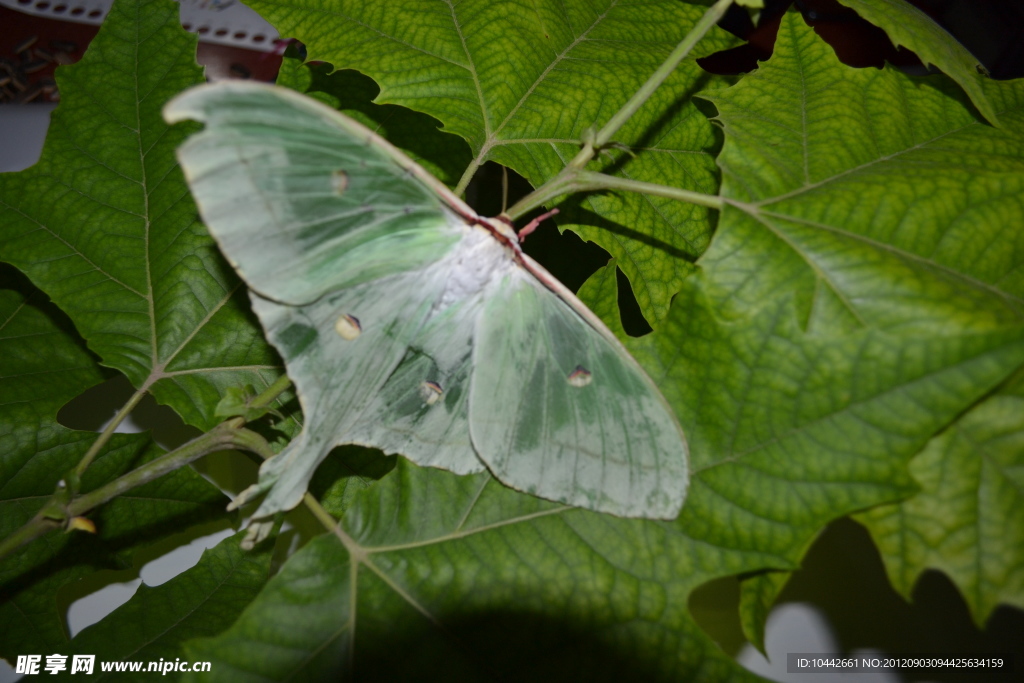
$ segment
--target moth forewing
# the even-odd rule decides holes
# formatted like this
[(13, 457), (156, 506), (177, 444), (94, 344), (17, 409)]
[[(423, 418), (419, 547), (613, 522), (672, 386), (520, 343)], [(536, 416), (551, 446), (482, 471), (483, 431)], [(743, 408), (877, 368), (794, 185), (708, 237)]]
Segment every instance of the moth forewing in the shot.
[(327, 292), (422, 267), (439, 259), (458, 242), (459, 232), (451, 230), (447, 215), (451, 197), (439, 196), (438, 181), (365, 126), (320, 103), (285, 89), (249, 82), (226, 82), (189, 89), (165, 105), (165, 118), (172, 123), (192, 118), (207, 125), (178, 149), (178, 156), (203, 218), (215, 240), (250, 288), (268, 299), (296, 305), (309, 303)]
[(446, 186), (386, 139), (357, 121), (320, 102), (288, 89), (250, 81), (240, 82), (222, 81), (216, 84), (203, 85), (185, 92), (173, 99), (165, 106), (164, 117), (170, 124), (186, 120), (207, 121), (207, 112), (203, 108), (194, 106), (195, 96), (205, 90), (215, 90), (231, 95), (245, 96), (261, 90), (266, 94), (282, 101), (286, 106), (322, 121), (331, 126), (345, 131), (355, 139), (382, 154), (420, 183), (457, 213), (472, 220), (477, 218), (476, 212)]

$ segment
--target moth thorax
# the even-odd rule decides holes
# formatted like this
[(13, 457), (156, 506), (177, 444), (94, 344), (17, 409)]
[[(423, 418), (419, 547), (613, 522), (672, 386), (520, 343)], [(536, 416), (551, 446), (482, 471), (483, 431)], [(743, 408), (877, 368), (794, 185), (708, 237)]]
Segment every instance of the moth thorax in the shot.
[(427, 380), (421, 383), (419, 390), (420, 396), (426, 405), (431, 406), (435, 404), (443, 395), (443, 391), (441, 385), (434, 381)]
[(473, 225), (451, 254), (449, 270), (444, 290), (439, 300), (438, 308), (442, 310), (453, 304), (476, 296), (485, 290), (487, 286), (508, 271), (512, 264), (504, 248), (488, 231)]
[(574, 387), (581, 388), (590, 384), (592, 380), (592, 373), (579, 364), (568, 377), (567, 380), (570, 385)]
[(344, 314), (338, 318), (335, 324), (335, 329), (339, 336), (347, 341), (351, 341), (357, 338), (361, 334), (362, 328), (359, 319), (354, 316), (348, 314)]
[(331, 175), (331, 188), (335, 195), (342, 195), (348, 187), (349, 183), (349, 178), (347, 173), (342, 170), (334, 170)]

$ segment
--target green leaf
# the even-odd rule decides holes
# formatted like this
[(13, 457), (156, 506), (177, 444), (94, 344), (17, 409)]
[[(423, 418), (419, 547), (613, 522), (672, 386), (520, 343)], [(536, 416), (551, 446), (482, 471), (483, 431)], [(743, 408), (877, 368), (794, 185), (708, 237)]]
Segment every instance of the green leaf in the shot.
[(54, 113), (40, 162), (23, 172), (0, 175), (0, 258), (19, 267), (71, 317), (80, 333), (104, 365), (122, 370), (137, 388), (149, 388), (158, 400), (173, 407), (188, 423), (207, 429), (217, 421), (212, 412), (226, 386), (236, 385), (267, 386), (280, 372), (279, 364), (249, 312), (245, 291), (201, 224), (173, 153), (192, 128), (169, 129), (160, 116), (164, 102), (182, 89), (204, 80), (194, 60), (195, 39), (178, 26), (178, 5), (170, 0), (117, 0), (81, 62), (57, 71), (62, 102)]
[[(576, 152), (587, 128), (605, 123), (652, 73), (701, 16), (704, 8), (668, 0), (626, 5), (613, 0), (533, 3), (528, 9), (507, 0), (472, 0), (450, 6), (422, 0), (388, 3), (329, 0), (255, 0), (250, 4), (284, 35), (295, 36), (306, 44), (310, 59), (325, 60), (340, 69), (357, 69), (381, 85), (377, 102), (401, 105), (433, 116), (444, 124), (444, 130), (467, 140), (474, 156), (463, 182), (487, 159), (506, 165), (537, 186), (555, 175)], [(562, 203), (564, 225), (611, 252), (630, 280), (645, 316), (654, 322), (664, 317), (669, 301), (710, 239), (712, 220), (709, 210), (689, 204), (631, 194), (595, 194)], [(714, 129), (688, 98), (709, 83), (723, 83), (700, 69), (692, 55), (618, 134), (618, 141), (631, 147), (636, 157), (615, 149), (591, 165), (591, 169), (714, 194), (718, 179), (712, 156), (717, 140)], [(737, 40), (716, 28), (699, 44), (700, 56), (734, 45)]]
[(979, 111), (993, 125), (999, 126), (996, 109), (984, 90), (984, 78), (978, 69), (980, 62), (961, 44), (919, 8), (904, 0), (839, 0), (840, 3), (855, 10), (861, 17), (883, 29), (895, 46), (904, 46), (916, 53), (926, 65), (930, 64), (939, 68), (963, 88)]
[(995, 130), (976, 117), (961, 91), (943, 78), (913, 79), (889, 67), (880, 71), (846, 68), (797, 16), (784, 17), (772, 59), (735, 86), (711, 95), (727, 137), (720, 157), (726, 206), (713, 244), (673, 305), (672, 315), (657, 333), (632, 345), (682, 416), (700, 482), (690, 499), (705, 485), (734, 507), (734, 524), (759, 541), (790, 534), (795, 552), (802, 553), (821, 524), (837, 516), (915, 493), (905, 465), (937, 433), (1017, 370), (1022, 362), (1022, 233), (1016, 228), (1024, 222), (1024, 88), (1019, 83), (989, 86), (1004, 128)]
[[(215, 635), (230, 626), (262, 588), (268, 577), (273, 550), (273, 543), (264, 544), (251, 551), (243, 551), (239, 546), (245, 532), (241, 532), (204, 552), (197, 565), (157, 587), (141, 586), (131, 599), (98, 623), (83, 630), (62, 650), (62, 654), (94, 654), (102, 661), (173, 661), (184, 656), (183, 642), (190, 639)], [(105, 678), (96, 667), (99, 680)]]
[(911, 463), (910, 472), (921, 487), (921, 493), (896, 505), (880, 506), (854, 517), (869, 528), (881, 551), (891, 583), (909, 602), (916, 580), (928, 567), (945, 571), (959, 587), (980, 628), (1000, 602), (1024, 608), (1024, 382), (1019, 379), (977, 405), (931, 441)]
[(187, 649), (190, 659), (212, 661), (214, 681), (335, 680), (353, 666), (359, 679), (408, 680), (425, 676), (440, 680), (758, 680), (719, 650), (688, 616), (686, 596), (712, 573), (740, 571), (765, 560), (763, 554), (734, 551), (689, 537), (675, 524), (621, 519), (559, 506), (506, 489), (485, 474), (463, 477), (399, 460), (394, 472), (360, 495), (345, 516), (340, 534), (319, 536), (291, 558), (236, 624), (220, 636), (193, 642)]
[[(103, 379), (98, 366), (76, 337), (67, 318), (40, 293), (4, 267), (0, 303), (0, 423), (0, 538), (4, 538), (31, 519), (53, 493), (57, 483), (80, 460), (96, 438), (96, 433), (69, 430), (56, 423), (56, 412), (67, 400)], [(5, 596), (0, 606), (0, 655), (12, 661), (17, 654), (59, 651), (66, 642), (63, 620), (56, 598), (57, 589), (100, 568), (127, 568), (135, 549), (196, 522), (224, 516), (224, 495), (188, 469), (174, 472), (137, 489), (89, 515), (99, 529), (97, 535), (56, 532), (35, 540), (0, 562), (0, 592)], [(145, 435), (115, 435), (82, 478), (82, 492), (93, 490), (161, 453)]]

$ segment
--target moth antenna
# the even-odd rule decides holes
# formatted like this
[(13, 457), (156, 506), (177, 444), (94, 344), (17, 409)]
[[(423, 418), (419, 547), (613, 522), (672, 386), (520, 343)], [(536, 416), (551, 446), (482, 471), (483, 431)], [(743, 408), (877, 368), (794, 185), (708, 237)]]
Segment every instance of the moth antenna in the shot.
[(552, 216), (557, 215), (561, 211), (557, 208), (555, 208), (534, 219), (520, 230), (518, 233), (518, 238), (520, 243), (524, 242), (526, 236), (536, 230), (536, 229), (542, 221)]
[(501, 214), (504, 214), (507, 208), (508, 190), (508, 170), (506, 166), (502, 166), (502, 207)]

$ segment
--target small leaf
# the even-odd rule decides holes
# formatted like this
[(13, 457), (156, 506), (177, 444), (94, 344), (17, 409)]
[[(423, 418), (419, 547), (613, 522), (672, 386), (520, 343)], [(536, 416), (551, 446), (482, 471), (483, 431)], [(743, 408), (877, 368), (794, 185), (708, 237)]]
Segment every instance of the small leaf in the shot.
[[(214, 411), (215, 416), (224, 418), (238, 416), (243, 416), (247, 415), (249, 401), (255, 396), (255, 391), (251, 384), (243, 387), (228, 387)], [(265, 410), (259, 414), (265, 414)]]
[(269, 407), (256, 408), (251, 405), (252, 401), (258, 394), (251, 384), (243, 387), (228, 387), (214, 411), (216, 417), (226, 418), (240, 416), (247, 422), (252, 422), (268, 414), (273, 414), (280, 420), (285, 420), (284, 416), (277, 410)]

